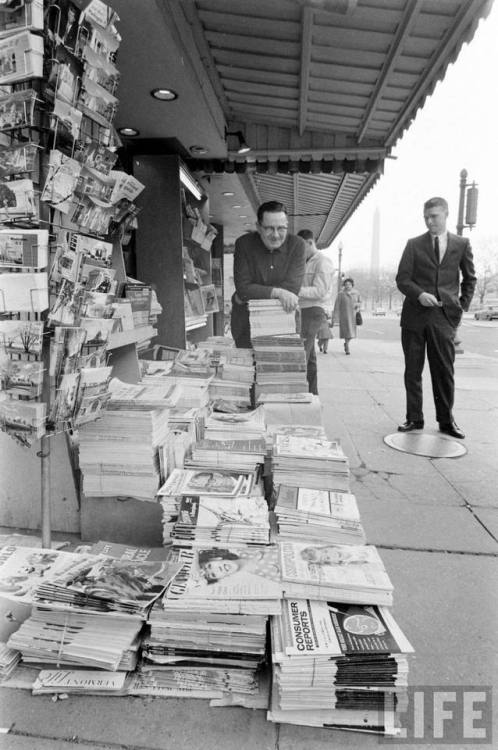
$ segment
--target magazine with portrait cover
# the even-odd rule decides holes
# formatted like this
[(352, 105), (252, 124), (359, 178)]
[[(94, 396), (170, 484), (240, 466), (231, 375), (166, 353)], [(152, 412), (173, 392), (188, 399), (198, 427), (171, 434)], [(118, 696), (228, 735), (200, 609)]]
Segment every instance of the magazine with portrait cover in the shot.
[(197, 495), (233, 497), (250, 495), (255, 482), (255, 477), (253, 473), (240, 473), (219, 469), (183, 469), (175, 468), (164, 484), (158, 491), (159, 496)]
[(340, 602), (391, 606), (393, 587), (376, 547), (370, 545), (310, 544), (286, 541), (280, 541), (279, 546), (280, 561), (285, 598), (306, 597), (321, 600), (332, 600)]
[(272, 614), (281, 612), (282, 587), (277, 549), (274, 545), (264, 546), (251, 546), (195, 548), (172, 548), (170, 561), (183, 563), (183, 567), (170, 584), (161, 602), (164, 609), (189, 609), (201, 611), (207, 610), (225, 612), (256, 614)]

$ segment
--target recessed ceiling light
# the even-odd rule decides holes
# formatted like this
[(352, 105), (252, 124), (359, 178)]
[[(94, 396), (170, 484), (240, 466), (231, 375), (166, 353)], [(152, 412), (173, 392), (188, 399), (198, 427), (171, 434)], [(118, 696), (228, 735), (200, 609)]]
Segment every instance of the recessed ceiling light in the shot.
[(239, 204), (236, 204), (232, 205), (232, 208), (241, 208), (241, 205)]
[(252, 226), (252, 224), (248, 222), (246, 222), (245, 221), (244, 226)]
[(189, 147), (190, 152), (194, 154), (203, 154), (207, 153), (208, 149), (200, 145), (193, 145)]
[(124, 136), (127, 137), (134, 137), (138, 136), (140, 131), (138, 129), (130, 127), (123, 127), (118, 129), (119, 134)]
[(166, 88), (155, 88), (150, 92), (152, 97), (162, 101), (172, 101), (178, 98), (178, 94), (174, 91), (170, 89)]
[(225, 196), (234, 196), (235, 194), (234, 192), (226, 191), (222, 193)]
[(247, 218), (247, 215), (239, 215), (239, 218)]

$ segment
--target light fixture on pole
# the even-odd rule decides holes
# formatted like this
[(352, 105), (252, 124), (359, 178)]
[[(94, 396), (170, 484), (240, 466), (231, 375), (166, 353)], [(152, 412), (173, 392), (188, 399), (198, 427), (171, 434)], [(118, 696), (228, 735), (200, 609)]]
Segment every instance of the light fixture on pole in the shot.
[(233, 131), (229, 131), (225, 128), (225, 138), (228, 146), (228, 137), (234, 136), (233, 137), (237, 138), (239, 144), (237, 150), (237, 154), (243, 154), (248, 153), (252, 148), (246, 143), (245, 139), (241, 130)]
[(461, 236), (465, 227), (469, 227), (471, 229), (475, 226), (477, 217), (478, 189), (474, 181), (471, 186), (467, 181), (468, 174), (466, 169), (462, 169), (460, 173), (460, 186), (458, 215), (457, 228), (457, 234)]
[(341, 268), (343, 247), (342, 242), (339, 242), (338, 249), (338, 273), (337, 286), (337, 290), (338, 294), (341, 290), (342, 282)]

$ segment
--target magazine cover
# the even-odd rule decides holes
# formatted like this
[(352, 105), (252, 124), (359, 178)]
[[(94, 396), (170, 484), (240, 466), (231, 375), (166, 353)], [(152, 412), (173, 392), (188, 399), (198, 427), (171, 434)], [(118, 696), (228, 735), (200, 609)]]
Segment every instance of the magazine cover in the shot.
[(204, 307), (206, 313), (212, 313), (219, 312), (218, 300), (217, 298), (215, 286), (213, 284), (209, 285), (205, 285), (200, 287), (200, 289), (203, 301)]
[(46, 268), (48, 261), (48, 230), (39, 229), (35, 230), (25, 229), (21, 231), (14, 231), (7, 229), (2, 229), (0, 232), (0, 267), (19, 267)]
[(360, 516), (355, 496), (351, 493), (300, 487), (292, 487), (284, 485), (279, 485), (277, 493), (277, 507), (300, 511), (304, 515), (331, 517), (346, 521), (360, 521)]
[(79, 557), (73, 553), (41, 548), (19, 547), (10, 545), (0, 548), (0, 596), (17, 601), (33, 602), (33, 592), (42, 580), (50, 580), (70, 568)]
[(377, 550), (373, 545), (355, 545), (309, 544), (283, 541), (279, 543), (282, 580), (305, 585), (312, 585), (317, 589), (338, 588), (342, 589), (359, 588), (367, 588), (392, 590), (392, 586)]
[(284, 601), (283, 614), (281, 620), (283, 645), (286, 656), (312, 656), (323, 655), (327, 656), (389, 654), (413, 652), (413, 648), (404, 636), (388, 609), (372, 605), (354, 605), (303, 599), (292, 599)]
[(171, 599), (210, 599), (221, 600), (280, 599), (282, 592), (277, 550), (275, 546), (255, 546), (249, 547), (237, 547), (198, 549), (172, 549), (170, 560), (184, 563), (182, 570), (175, 576), (164, 597), (165, 604)]
[(209, 495), (234, 497), (240, 495), (249, 495), (253, 485), (253, 475), (221, 470), (209, 470), (179, 469), (175, 468), (165, 483), (158, 491), (158, 495)]

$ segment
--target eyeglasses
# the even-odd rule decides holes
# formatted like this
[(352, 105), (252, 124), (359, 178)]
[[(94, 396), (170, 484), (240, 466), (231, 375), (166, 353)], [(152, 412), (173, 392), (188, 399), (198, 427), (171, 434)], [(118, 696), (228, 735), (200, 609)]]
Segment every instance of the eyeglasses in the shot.
[(288, 225), (275, 227), (273, 226), (266, 226), (261, 224), (259, 225), (265, 234), (269, 235), (273, 233), (284, 234), (286, 233), (288, 229)]

